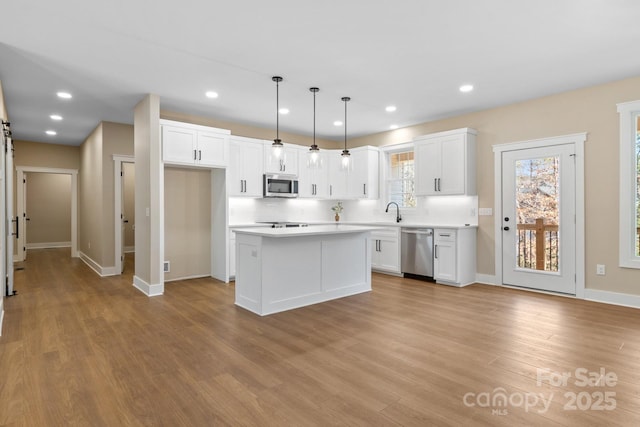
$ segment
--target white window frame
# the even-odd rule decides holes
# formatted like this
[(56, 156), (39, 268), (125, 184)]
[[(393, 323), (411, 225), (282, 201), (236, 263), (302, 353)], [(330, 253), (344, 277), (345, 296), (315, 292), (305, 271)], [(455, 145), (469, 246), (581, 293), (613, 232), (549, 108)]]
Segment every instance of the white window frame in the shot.
[[(380, 169), (380, 188), (384, 190), (380, 193), (385, 197), (381, 197), (380, 202), (381, 209), (385, 209), (390, 199), (389, 190), (387, 184), (387, 180), (389, 173), (389, 155), (400, 152), (414, 151), (414, 142), (407, 142), (381, 147), (380, 150), (383, 155)], [(415, 207), (400, 207), (400, 212), (412, 212), (416, 211), (417, 206)], [(414, 168), (414, 182), (415, 180), (415, 166)], [(415, 164), (415, 154), (414, 156), (414, 166)]]
[(620, 172), (619, 243), (619, 267), (640, 269), (640, 256), (635, 255), (636, 223), (636, 216), (635, 205), (637, 172), (636, 168), (635, 137), (637, 126), (636, 120), (640, 113), (640, 100), (617, 104), (617, 110), (619, 114), (620, 126), (620, 162), (619, 166)]

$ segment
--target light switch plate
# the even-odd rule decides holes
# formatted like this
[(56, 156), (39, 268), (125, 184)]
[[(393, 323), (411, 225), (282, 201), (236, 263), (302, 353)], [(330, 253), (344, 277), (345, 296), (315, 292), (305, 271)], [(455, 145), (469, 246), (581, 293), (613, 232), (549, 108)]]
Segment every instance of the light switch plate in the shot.
[(493, 209), (491, 208), (479, 208), (479, 215), (482, 216), (492, 216), (493, 214)]

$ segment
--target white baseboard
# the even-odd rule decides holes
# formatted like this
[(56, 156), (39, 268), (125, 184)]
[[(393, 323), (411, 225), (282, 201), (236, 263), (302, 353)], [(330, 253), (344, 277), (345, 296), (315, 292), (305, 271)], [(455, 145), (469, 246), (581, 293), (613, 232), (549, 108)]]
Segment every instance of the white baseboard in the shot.
[(32, 243), (28, 243), (26, 246), (27, 249), (39, 249), (58, 248), (62, 248), (71, 247), (71, 242), (69, 241), (67, 242), (54, 242)]
[(145, 281), (137, 276), (134, 275), (133, 280), (133, 286), (149, 297), (163, 295), (164, 291), (164, 284), (157, 284), (153, 285), (149, 284)]
[(494, 275), (489, 275), (477, 273), (476, 276), (476, 283), (478, 283), (497, 286), (495, 285), (500, 285), (497, 280), (497, 277)]
[(125, 246), (124, 249), (124, 253), (134, 253), (135, 251), (135, 246)]
[(196, 279), (201, 278), (212, 277), (211, 275), (207, 274), (205, 275), (195, 275), (182, 277), (178, 278), (166, 279), (164, 281), (165, 283), (170, 282), (185, 280)]
[(622, 306), (634, 308), (640, 308), (640, 296), (636, 295), (612, 292), (593, 289), (585, 289), (585, 300)]
[(93, 270), (101, 277), (105, 277), (110, 276), (119, 275), (120, 273), (115, 266), (109, 267), (103, 267), (96, 262), (88, 256), (82, 252), (79, 252), (79, 256), (81, 260)]

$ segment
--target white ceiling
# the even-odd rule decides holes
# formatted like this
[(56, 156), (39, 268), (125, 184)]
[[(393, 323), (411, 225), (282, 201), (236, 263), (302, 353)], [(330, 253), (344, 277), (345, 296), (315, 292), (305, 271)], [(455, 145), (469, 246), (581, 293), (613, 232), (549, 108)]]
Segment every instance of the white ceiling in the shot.
[[(340, 140), (345, 130), (332, 124), (344, 116), (343, 96), (350, 96), (348, 123), (349, 138), (384, 131), (393, 123), (402, 127), (619, 79), (640, 75), (640, 2), (633, 0), (541, 0), (535, 1), (493, 0), (330, 0), (216, 1), (194, 0), (116, 0), (96, 2), (81, 0), (11, 0), (2, 2), (0, 32), (0, 73), (14, 138), (78, 146), (101, 120), (133, 123), (133, 107), (148, 93), (159, 94), (163, 109), (271, 128), (275, 131), (275, 86), (270, 77), (281, 74), (280, 105), (292, 111), (280, 120), (281, 130), (308, 135), (312, 130), (312, 95), (308, 87), (317, 86), (317, 136)], [(457, 90), (462, 83), (473, 83), (475, 90), (464, 95)], [(74, 97), (68, 102), (54, 96), (60, 90), (70, 91)], [(206, 89), (219, 92), (218, 100), (204, 97)], [(65, 117), (62, 122), (53, 123), (48, 115), (57, 113)], [(397, 105), (395, 113), (384, 112), (386, 105)], [(54, 128), (59, 134), (51, 138), (43, 132)]]

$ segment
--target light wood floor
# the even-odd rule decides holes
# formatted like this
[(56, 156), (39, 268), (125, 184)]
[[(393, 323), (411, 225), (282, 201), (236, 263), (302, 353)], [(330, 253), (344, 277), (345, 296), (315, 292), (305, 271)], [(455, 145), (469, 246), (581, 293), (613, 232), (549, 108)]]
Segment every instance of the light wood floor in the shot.
[[(68, 258), (68, 250), (32, 250), (23, 271), (16, 271), (16, 288), (20, 295), (5, 300), (4, 336), (0, 337), (0, 425), (41, 426), (123, 426), (298, 425), (515, 426), (519, 425), (640, 426), (640, 310), (481, 285), (461, 289), (373, 274), (373, 292), (262, 318), (234, 306), (234, 288), (209, 279), (167, 283), (164, 296), (149, 298), (131, 287), (131, 276), (101, 279), (79, 260)], [(580, 387), (574, 374), (578, 368), (599, 372), (602, 368), (617, 375), (616, 386)], [(599, 392), (614, 392), (615, 410), (567, 410), (564, 405), (573, 403), (565, 393), (576, 393), (580, 404), (597, 403)], [(537, 368), (573, 373), (566, 386), (536, 385)], [(547, 412), (541, 402), (527, 410), (519, 405), (525, 396), (533, 403), (533, 395), (553, 399)], [(506, 406), (483, 404), (483, 397), (492, 398), (502, 392), (511, 400)]]

